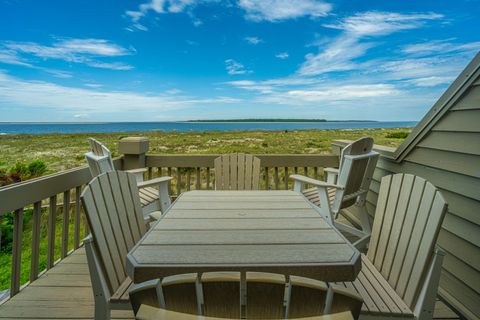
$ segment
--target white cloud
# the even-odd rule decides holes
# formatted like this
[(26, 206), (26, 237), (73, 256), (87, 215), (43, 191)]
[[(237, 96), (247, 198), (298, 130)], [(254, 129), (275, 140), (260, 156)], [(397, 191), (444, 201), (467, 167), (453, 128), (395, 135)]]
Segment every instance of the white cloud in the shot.
[(51, 45), (43, 45), (32, 42), (19, 42), (7, 41), (2, 44), (10, 53), (15, 55), (26, 54), (44, 59), (60, 59), (68, 62), (81, 63), (92, 67), (101, 68), (106, 68), (116, 70), (129, 70), (134, 67), (118, 62), (109, 63), (96, 60), (98, 58), (108, 58), (124, 56), (133, 54), (136, 51), (132, 48), (127, 49), (107, 40), (101, 39), (65, 39), (57, 41)]
[[(151, 11), (159, 14), (170, 13), (179, 13), (194, 7), (201, 2), (215, 2), (218, 0), (149, 0), (149, 1), (139, 5), (138, 10), (129, 10), (124, 13), (130, 18), (132, 22), (134, 27), (139, 30), (146, 31), (149, 29), (143, 25), (138, 22)], [(193, 24), (197, 27), (203, 23), (198, 19), (194, 19)]]
[(253, 71), (246, 69), (244, 65), (232, 59), (226, 59), (225, 62), (226, 69), (229, 75), (235, 75), (248, 74), (253, 72)]
[(286, 52), (282, 52), (275, 55), (276, 58), (284, 60), (285, 59), (289, 58), (289, 54)]
[(339, 29), (350, 34), (358, 37), (371, 36), (377, 36), (386, 35), (403, 30), (414, 29), (420, 27), (425, 24), (425, 21), (439, 19), (443, 17), (443, 15), (434, 13), (420, 14), (404, 14), (389, 12), (381, 12), (369, 11), (371, 12), (358, 13), (352, 16), (344, 18), (336, 24), (326, 24), (323, 26), (330, 28)]
[(46, 110), (71, 112), (72, 115), (104, 113), (113, 115), (119, 112), (134, 112), (138, 114), (145, 112), (160, 112), (179, 109), (201, 105), (237, 103), (239, 99), (228, 97), (214, 97), (202, 99), (163, 93), (147, 95), (147, 94), (125, 91), (116, 91), (96, 90), (58, 85), (50, 82), (25, 80), (14, 77), (0, 71), (0, 105), (11, 105), (17, 107), (24, 107), (28, 110), (37, 108)]
[[(328, 15), (332, 8), (330, 4), (320, 0), (235, 0), (236, 6), (245, 12), (245, 19), (258, 22), (263, 21), (275, 22), (303, 17), (322, 17)], [(149, 12), (154, 12), (158, 14), (175, 13), (188, 12), (191, 14), (192, 10), (199, 4), (214, 3), (221, 5), (228, 6), (232, 5), (230, 1), (210, 0), (150, 0), (139, 5), (137, 10), (128, 10), (124, 14), (131, 19), (132, 27), (144, 31), (148, 30), (145, 26), (139, 23), (142, 18), (146, 16)], [(193, 24), (197, 27), (204, 23), (197, 18), (193, 17)], [(127, 28), (128, 31), (133, 31), (132, 28)]]
[(407, 82), (412, 84), (418, 87), (434, 87), (440, 85), (448, 84), (452, 82), (455, 78), (454, 76), (432, 76), (428, 77), (424, 77), (407, 80)]
[(16, 51), (12, 50), (4, 50), (0, 49), (0, 63), (19, 65), (28, 67), (32, 67), (32, 65), (24, 60), (20, 57), (18, 55)]
[(421, 56), (436, 54), (454, 53), (457, 52), (465, 53), (465, 52), (469, 53), (473, 52), (474, 53), (480, 50), (480, 42), (462, 43), (455, 43), (450, 41), (454, 39), (446, 39), (444, 40), (435, 40), (419, 43), (407, 45), (402, 48), (403, 53)]
[(244, 40), (249, 43), (254, 45), (265, 42), (261, 39), (257, 37), (245, 37)]
[(91, 88), (99, 88), (103, 86), (100, 84), (91, 83), (88, 83), (84, 84), (84, 85)]
[(321, 47), (321, 51), (317, 54), (308, 54), (305, 61), (299, 70), (299, 74), (309, 76), (330, 72), (351, 70), (360, 68), (362, 66), (354, 60), (361, 57), (371, 48), (377, 44), (370, 41), (365, 42), (364, 40), (380, 36), (384, 36), (399, 31), (417, 28), (423, 25), (429, 20), (439, 19), (443, 16), (435, 13), (423, 14), (405, 14), (382, 12), (366, 12), (364, 13), (359, 13), (353, 16), (344, 18), (335, 24), (324, 25), (325, 27), (342, 30), (342, 32), (337, 38), (327, 42)]
[(326, 2), (314, 0), (298, 0), (294, 1), (290, 0), (239, 0), (238, 3), (239, 7), (246, 11), (246, 19), (259, 22), (260, 21), (266, 21), (275, 22), (290, 19), (298, 18), (307, 16), (312, 17), (319, 17), (326, 16), (331, 11), (332, 6)]

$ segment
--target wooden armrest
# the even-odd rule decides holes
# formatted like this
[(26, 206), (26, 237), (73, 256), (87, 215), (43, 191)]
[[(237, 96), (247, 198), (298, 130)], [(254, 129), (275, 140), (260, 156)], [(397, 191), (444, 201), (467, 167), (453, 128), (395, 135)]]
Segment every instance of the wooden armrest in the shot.
[(160, 211), (154, 211), (150, 213), (149, 212), (149, 216), (153, 221), (154, 223), (155, 221), (160, 219), (162, 215), (162, 212)]
[(324, 172), (326, 172), (336, 174), (338, 175), (339, 171), (339, 169), (338, 168), (334, 168), (326, 167), (328, 168), (324, 168)]
[(136, 169), (124, 170), (127, 172), (136, 174), (137, 173), (144, 173), (148, 171), (148, 168), (140, 168)]
[(144, 188), (158, 185), (162, 183), (167, 182), (173, 179), (174, 178), (167, 176), (163, 176), (165, 177), (160, 177), (156, 178), (146, 181), (137, 183), (138, 188)]
[(319, 187), (328, 187), (340, 189), (343, 189), (344, 187), (339, 185), (327, 183), (327, 182), (322, 181), (310, 178), (305, 176), (299, 175), (293, 174), (295, 175), (290, 175), (289, 178), (294, 180)]

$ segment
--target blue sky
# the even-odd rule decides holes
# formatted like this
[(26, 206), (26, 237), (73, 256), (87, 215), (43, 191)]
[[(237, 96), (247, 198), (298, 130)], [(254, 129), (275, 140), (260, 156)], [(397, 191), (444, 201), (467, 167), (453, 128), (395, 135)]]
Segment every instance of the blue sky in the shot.
[(48, 1), (0, 0), (0, 121), (163, 121), (197, 119), (285, 117), (340, 119), (419, 120), (459, 73), (480, 49), (480, 1), (328, 1), (306, 0), (162, 0)]

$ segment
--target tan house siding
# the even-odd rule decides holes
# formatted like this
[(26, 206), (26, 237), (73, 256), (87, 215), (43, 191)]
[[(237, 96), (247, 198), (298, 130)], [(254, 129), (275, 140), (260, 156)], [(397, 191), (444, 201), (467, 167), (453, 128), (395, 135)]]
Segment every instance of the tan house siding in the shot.
[[(431, 128), (415, 146), (399, 162), (394, 159), (395, 149), (382, 147), (376, 148), (381, 154), (367, 198), (367, 207), (370, 214), (374, 215), (381, 178), (386, 175), (399, 172), (415, 174), (429, 180), (440, 189), (449, 205), (449, 209), (440, 232), (438, 243), (447, 253), (444, 262), (439, 293), (468, 319), (480, 319), (480, 127), (480, 82), (476, 81), (462, 96)], [(335, 141), (333, 151), (338, 153), (340, 148), (346, 145), (349, 141)]]
[[(480, 319), (480, 53), (478, 53), (417, 125), (399, 148), (395, 149), (381, 146), (374, 147), (381, 155), (367, 197), (367, 209), (373, 218), (377, 201), (381, 178), (386, 175), (394, 173), (410, 173), (423, 177), (438, 187), (448, 203), (449, 209), (439, 235), (438, 243), (446, 252), (440, 285), (439, 294), (468, 319)], [(339, 154), (342, 147), (350, 141), (338, 140), (333, 142), (332, 151)], [(353, 209), (350, 214), (355, 215)]]

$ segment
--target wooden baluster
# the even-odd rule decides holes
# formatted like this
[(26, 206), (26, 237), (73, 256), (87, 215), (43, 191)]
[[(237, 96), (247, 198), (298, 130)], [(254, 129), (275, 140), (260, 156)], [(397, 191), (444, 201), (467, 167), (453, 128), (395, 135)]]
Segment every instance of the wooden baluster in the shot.
[(298, 174), (298, 167), (294, 167), (294, 173), (297, 174)]
[(314, 167), (314, 179), (317, 179), (318, 181), (318, 167)]
[(47, 270), (53, 267), (55, 259), (54, 255), (55, 243), (55, 228), (56, 224), (57, 196), (55, 195), (49, 198), (49, 212), (47, 228)]
[(288, 190), (288, 180), (289, 172), (288, 174), (289, 170), (288, 167), (284, 167), (285, 176), (284, 177), (285, 190)]
[(180, 168), (177, 168), (177, 189), (176, 196), (178, 197), (180, 195), (181, 191), (181, 177)]
[(206, 174), (206, 180), (207, 186), (207, 190), (210, 190), (210, 169), (211, 168), (207, 167)]
[(157, 170), (157, 177), (161, 177), (162, 175), (162, 167), (158, 167)]
[(89, 226), (88, 221), (86, 217), (85, 213), (81, 216), (83, 216), (84, 228), (84, 237), (86, 237), (90, 234), (89, 230)]
[(12, 297), (18, 293), (20, 289), (21, 281), (21, 257), (22, 245), (23, 223), (23, 208), (14, 211), (13, 230), (12, 256), (11, 278), (10, 289), (10, 297)]
[[(167, 172), (168, 176), (172, 177), (172, 168), (170, 167), (168, 167)], [(171, 196), (172, 194), (172, 190), (171, 183), (169, 183), (168, 186), (169, 195)]]
[(274, 178), (275, 186), (275, 190), (278, 190), (279, 188), (279, 171), (278, 167), (275, 167), (274, 170)]
[(68, 242), (69, 238), (68, 236), (69, 232), (70, 208), (70, 190), (68, 190), (63, 193), (63, 219), (62, 236), (61, 257), (62, 259), (66, 257), (68, 253)]
[(304, 167), (303, 170), (305, 176), (308, 176), (308, 167)]
[(80, 219), (81, 219), (80, 215), (81, 203), (80, 199), (81, 193), (81, 186), (77, 186), (75, 189), (75, 198), (74, 219), (74, 249), (75, 249), (79, 248), (80, 244)]
[(153, 169), (154, 168), (150, 167), (148, 169), (148, 180), (151, 180), (153, 175)]
[(201, 172), (199, 167), (197, 167), (196, 170), (196, 189), (199, 190), (201, 189), (201, 182), (200, 178), (201, 176)]
[(41, 210), (41, 201), (37, 201), (39, 202), (34, 203), (32, 218), (32, 240), (31, 255), (30, 278), (30, 282), (32, 282), (38, 278), (39, 268), (39, 259), (40, 237), (40, 232)]
[(187, 191), (190, 191), (191, 179), (191, 173), (190, 168), (187, 168)]
[(265, 172), (264, 176), (265, 180), (265, 190), (270, 190), (269, 177), (269, 167), (265, 167), (264, 169), (265, 171), (263, 172)]

